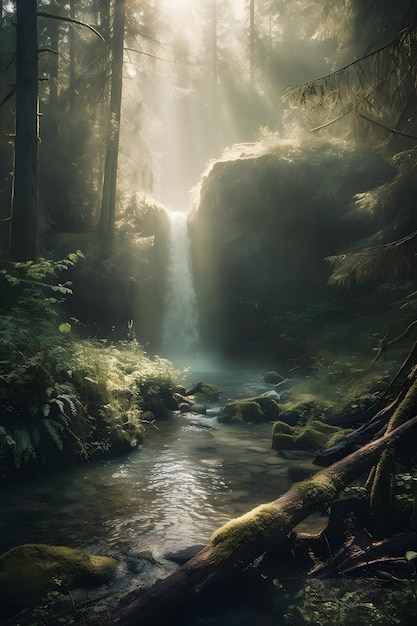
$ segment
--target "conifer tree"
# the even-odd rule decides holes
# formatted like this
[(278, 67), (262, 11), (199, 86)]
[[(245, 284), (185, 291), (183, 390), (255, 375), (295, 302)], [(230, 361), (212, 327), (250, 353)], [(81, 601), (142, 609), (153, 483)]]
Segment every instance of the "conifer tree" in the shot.
[(37, 39), (37, 0), (17, 0), (16, 81), (16, 125), (14, 182), (12, 220), (9, 256), (15, 260), (25, 260), (37, 258), (37, 229), (38, 225), (37, 202), (38, 115), (37, 111), (38, 93), (38, 62)]

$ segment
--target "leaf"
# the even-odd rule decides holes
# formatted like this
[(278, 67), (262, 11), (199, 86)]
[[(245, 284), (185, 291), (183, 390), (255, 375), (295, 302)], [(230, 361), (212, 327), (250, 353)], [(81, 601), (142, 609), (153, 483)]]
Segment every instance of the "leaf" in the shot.
[(405, 555), (406, 560), (409, 561), (414, 560), (417, 556), (417, 552), (410, 550), (411, 551), (407, 551)]
[(70, 333), (71, 331), (71, 324), (67, 323), (61, 323), (58, 328), (61, 333), (66, 334)]

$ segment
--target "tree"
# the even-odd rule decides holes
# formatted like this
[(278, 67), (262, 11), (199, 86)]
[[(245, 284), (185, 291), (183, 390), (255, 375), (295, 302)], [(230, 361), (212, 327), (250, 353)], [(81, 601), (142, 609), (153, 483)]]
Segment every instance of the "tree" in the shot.
[[(384, 20), (377, 31), (383, 34), (382, 42), (371, 44), (366, 53), (328, 75), (289, 89), (288, 96), (292, 101), (303, 105), (312, 116), (325, 110), (330, 119), (318, 125), (314, 130), (335, 130), (336, 122), (339, 131), (356, 136), (358, 127), (362, 129), (362, 141), (366, 137), (376, 146), (390, 154), (397, 152), (392, 160), (397, 172), (393, 179), (368, 192), (359, 195), (353, 200), (358, 212), (365, 211), (375, 217), (375, 231), (351, 251), (328, 258), (334, 267), (329, 283), (346, 287), (356, 284), (370, 284), (397, 283), (417, 276), (417, 220), (415, 214), (415, 195), (417, 176), (417, 119), (415, 115), (415, 106), (417, 99), (417, 8), (414, 2), (409, 2), (404, 10), (393, 13), (386, 9), (393, 8), (391, 0), (382, 3)], [(389, 505), (389, 485), (395, 470), (396, 452), (395, 447), (384, 453), (371, 472), (368, 482), (371, 492), (371, 505), (382, 511)], [(389, 328), (377, 346), (374, 363), (383, 356), (389, 347), (407, 335), (417, 324), (414, 312), (416, 303), (417, 291), (412, 292), (396, 304), (400, 310), (406, 309), (406, 330), (396, 337), (389, 336)], [(417, 388), (414, 382), (404, 401), (391, 418), (387, 432), (416, 412)], [(417, 342), (413, 343), (411, 350), (387, 388), (387, 394), (416, 356)], [(369, 18), (373, 4), (356, 5), (355, 17), (363, 13), (365, 5), (368, 10), (365, 15)], [(357, 20), (353, 19), (354, 45), (365, 36), (362, 32), (358, 37)], [(370, 20), (370, 33), (374, 33), (375, 26)], [(350, 118), (354, 132), (345, 123)], [(411, 143), (411, 149), (405, 150), (405, 142)], [(410, 324), (410, 315), (415, 318)]]
[[(299, 84), (287, 89), (286, 99), (303, 106), (305, 114), (308, 129), (319, 130), (340, 121), (333, 131), (340, 134), (350, 132), (351, 136), (364, 138), (365, 134), (386, 144), (393, 138), (398, 139), (401, 133), (417, 135), (417, 119), (414, 113), (416, 100), (417, 18), (417, 8), (414, 2), (409, 2), (404, 10), (390, 0), (383, 1), (376, 17), (373, 3), (357, 3), (352, 0), (350, 18), (350, 39), (347, 35), (346, 22), (341, 22), (340, 31), (335, 30), (334, 35), (339, 38), (345, 52), (343, 57), (339, 53), (338, 58), (346, 59), (346, 50), (350, 50), (353, 59), (342, 67), (322, 77)], [(326, 18), (335, 27), (331, 10)], [(322, 29), (322, 36), (328, 36), (328, 31)], [(397, 143), (390, 150), (399, 149)], [(385, 127), (386, 133), (380, 132)]]
[(254, 86), (255, 64), (255, 38), (256, 34), (255, 29), (255, 0), (250, 0), (249, 10), (250, 18), (250, 32), (249, 39), (250, 61), (250, 83), (252, 87)]
[(125, 17), (125, 0), (115, 0), (112, 42), (111, 90), (110, 97), (110, 119), (108, 129), (104, 175), (102, 203), (100, 219), (100, 226), (107, 245), (112, 245), (114, 234), (114, 225), (116, 206), (117, 174), (122, 98), (123, 64)]
[(36, 258), (38, 249), (37, 239), (38, 219), (37, 191), (38, 147), (38, 62), (37, 39), (37, 0), (17, 0), (16, 79), (16, 131), (12, 221), (9, 254), (14, 260), (26, 260)]

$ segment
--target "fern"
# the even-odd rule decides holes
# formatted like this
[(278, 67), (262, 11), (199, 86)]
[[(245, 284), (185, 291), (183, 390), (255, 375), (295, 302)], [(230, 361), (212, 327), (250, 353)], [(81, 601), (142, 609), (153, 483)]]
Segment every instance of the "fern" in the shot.
[(31, 438), (29, 429), (23, 427), (13, 431), (13, 438), (15, 442), (14, 451), (14, 465), (16, 469), (19, 469), (23, 463), (32, 460), (36, 460), (37, 454)]
[(49, 435), (55, 444), (57, 448), (61, 451), (63, 450), (65, 441), (65, 430), (64, 425), (54, 420), (48, 419), (43, 420), (43, 425), (46, 431)]

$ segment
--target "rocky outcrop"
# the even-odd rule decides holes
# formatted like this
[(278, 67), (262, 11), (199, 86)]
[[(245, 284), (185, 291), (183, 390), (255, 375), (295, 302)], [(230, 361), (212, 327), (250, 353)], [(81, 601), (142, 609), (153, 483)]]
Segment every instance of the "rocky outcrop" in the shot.
[(286, 144), (238, 146), (236, 151), (213, 163), (201, 182), (199, 204), (190, 216), (190, 232), (192, 241), (195, 279), (199, 303), (202, 335), (207, 345), (216, 346), (226, 353), (234, 356), (240, 351), (252, 356), (255, 351), (279, 353), (281, 329), (277, 319), (282, 311), (300, 309), (327, 293), (327, 282), (330, 268), (324, 258), (345, 248), (353, 240), (368, 233), (371, 218), (349, 219), (350, 203), (354, 195), (375, 186), (392, 175), (391, 170), (379, 157), (340, 143), (322, 143), (298, 146)]

